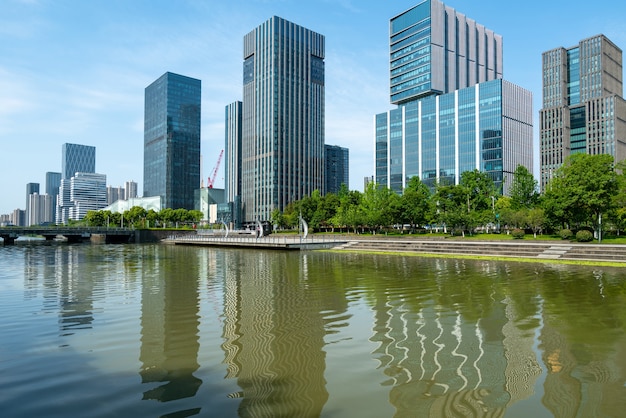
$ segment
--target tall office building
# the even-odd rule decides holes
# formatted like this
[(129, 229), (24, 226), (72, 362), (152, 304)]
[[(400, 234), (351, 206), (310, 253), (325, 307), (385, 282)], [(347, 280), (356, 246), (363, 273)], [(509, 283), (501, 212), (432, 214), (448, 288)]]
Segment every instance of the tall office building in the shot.
[(77, 144), (66, 143), (62, 145), (62, 179), (69, 179), (74, 176), (77, 172), (90, 173), (95, 173), (96, 149), (94, 146), (90, 146)]
[(61, 179), (59, 188), (59, 192), (56, 203), (56, 211), (55, 218), (57, 224), (65, 224), (70, 219), (80, 220), (71, 217), (71, 210), (74, 205), (71, 189), (71, 180), (79, 173), (95, 173), (96, 149), (94, 146), (90, 146), (77, 144), (66, 143), (62, 145), (62, 164)]
[(623, 98), (623, 84), (622, 51), (602, 34), (581, 41), (576, 46), (567, 49), (561, 47), (542, 53), (543, 88), (543, 100), (540, 112), (541, 185), (543, 191), (555, 172), (569, 155), (577, 153), (598, 154), (611, 154), (617, 162), (626, 159), (626, 103)]
[(26, 204), (25, 208), (26, 218), (26, 222), (25, 226), (31, 226), (30, 220), (31, 216), (30, 215), (30, 207), (31, 195), (36, 194), (38, 195), (40, 191), (40, 183), (27, 183), (26, 188)]
[(401, 194), (412, 177), (416, 176), (433, 189), (437, 183), (458, 184), (462, 172), (476, 169), (489, 175), (506, 195), (517, 165), (525, 165), (532, 173), (532, 93), (503, 80), (502, 55), (502, 37), (437, 0), (425, 0), (408, 10), (392, 18), (390, 22), (390, 99), (398, 108), (375, 116), (375, 152), (374, 163), (375, 181)]
[(235, 201), (236, 197), (241, 195), (241, 167), (242, 129), (242, 102), (238, 101), (225, 106), (225, 175), (226, 179), (225, 184), (226, 201), (231, 202)]
[(200, 143), (201, 121), (201, 80), (167, 72), (151, 84), (145, 90), (144, 137), (144, 176), (143, 197), (161, 196), (162, 200), (162, 208), (182, 209), (194, 210), (194, 191), (200, 187)]
[(325, 165), (326, 193), (337, 193), (344, 183), (349, 189), (349, 150), (340, 146), (326, 145), (325, 148)]
[(430, 95), (448, 93), (486, 81), (502, 78), (503, 56), (502, 37), (481, 25), (438, 0), (425, 0), (390, 20), (390, 100), (392, 104), (400, 104)]
[(58, 198), (60, 186), (62, 175), (62, 173), (58, 172), (46, 172), (46, 193), (51, 197), (52, 203), (52, 207), (49, 214), (47, 216), (50, 222), (55, 222), (57, 200)]
[(325, 73), (324, 66), (325, 40), (324, 36), (278, 17), (274, 16), (246, 35), (244, 39), (241, 169), (241, 195), (245, 221), (269, 220), (274, 209), (283, 210), (289, 202), (301, 199), (316, 190), (324, 191), (324, 135)]

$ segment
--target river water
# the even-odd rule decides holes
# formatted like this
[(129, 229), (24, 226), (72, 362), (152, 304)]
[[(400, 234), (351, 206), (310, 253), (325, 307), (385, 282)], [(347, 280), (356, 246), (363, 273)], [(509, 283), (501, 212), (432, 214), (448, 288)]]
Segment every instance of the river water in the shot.
[(22, 244), (0, 247), (0, 409), (2, 417), (438, 417), (454, 416), (525, 417), (619, 417), (626, 411), (626, 269), (428, 258), (350, 253), (261, 251), (158, 245)]

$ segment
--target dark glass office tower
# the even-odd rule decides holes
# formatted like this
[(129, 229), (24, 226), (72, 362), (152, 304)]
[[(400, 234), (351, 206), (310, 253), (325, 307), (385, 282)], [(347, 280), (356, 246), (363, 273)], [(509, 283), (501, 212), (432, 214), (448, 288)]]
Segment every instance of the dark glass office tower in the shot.
[(181, 208), (194, 210), (194, 191), (200, 187), (200, 141), (201, 119), (201, 80), (167, 72), (145, 89), (144, 138), (144, 178), (143, 197), (161, 196), (163, 208)]
[(349, 149), (343, 147), (331, 145), (325, 145), (325, 166), (326, 188), (326, 193), (338, 193), (343, 183), (349, 188)]
[(324, 130), (325, 70), (324, 66), (325, 42), (324, 36), (278, 17), (274, 16), (249, 33), (244, 38), (242, 129), (242, 141), (241, 158), (242, 163), (241, 182), (242, 201), (245, 221), (269, 220), (274, 209), (283, 210), (289, 202), (308, 196), (316, 189), (324, 194)]

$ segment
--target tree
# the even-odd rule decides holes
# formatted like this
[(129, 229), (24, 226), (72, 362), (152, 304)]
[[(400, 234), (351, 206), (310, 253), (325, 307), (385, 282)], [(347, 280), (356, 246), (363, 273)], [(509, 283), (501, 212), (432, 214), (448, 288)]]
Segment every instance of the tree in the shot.
[(401, 211), (400, 215), (402, 223), (408, 223), (413, 228), (421, 224), (426, 223), (428, 214), (429, 207), (430, 189), (416, 176), (411, 178), (406, 186), (400, 199), (400, 207)]
[(618, 190), (618, 179), (613, 165), (614, 161), (612, 156), (607, 154), (592, 155), (586, 154), (573, 154), (567, 158), (556, 174), (555, 178), (550, 182), (546, 197), (546, 203), (544, 207), (550, 215), (561, 216), (566, 221), (592, 225), (599, 238), (602, 214), (612, 210), (614, 203), (614, 197)]
[(394, 212), (399, 206), (399, 196), (392, 190), (385, 186), (378, 185), (372, 182), (368, 184), (363, 194), (362, 205), (364, 213), (365, 223), (374, 230), (378, 230), (382, 227), (387, 226), (392, 224), (394, 219)]
[(545, 213), (542, 208), (532, 208), (530, 209), (525, 209), (525, 217), (526, 223), (530, 229), (531, 228), (533, 232), (534, 238), (537, 238), (537, 234), (543, 227), (546, 221)]
[(534, 178), (533, 174), (523, 165), (518, 165), (514, 173), (510, 191), (511, 202), (511, 206), (514, 210), (523, 209), (529, 209), (536, 206), (539, 200), (538, 183)]

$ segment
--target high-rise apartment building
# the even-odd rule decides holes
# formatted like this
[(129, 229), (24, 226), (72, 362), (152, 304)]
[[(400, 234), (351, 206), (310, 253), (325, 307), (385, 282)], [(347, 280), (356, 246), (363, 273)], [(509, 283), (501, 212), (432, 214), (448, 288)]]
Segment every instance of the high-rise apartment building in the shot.
[(325, 154), (324, 158), (325, 162), (325, 173), (326, 185), (325, 187), (326, 193), (337, 193), (343, 184), (349, 188), (349, 149), (343, 147), (331, 145), (325, 145)]
[(194, 191), (200, 187), (200, 143), (201, 121), (201, 81), (190, 77), (167, 72), (151, 84), (145, 90), (144, 137), (144, 176), (143, 197), (162, 196), (163, 208), (182, 209), (194, 210)]
[(458, 184), (462, 172), (476, 170), (488, 173), (503, 193), (507, 192), (512, 180), (513, 173), (518, 165), (525, 165), (532, 173), (532, 93), (503, 80), (502, 50), (502, 37), (438, 0), (426, 0), (390, 19), (390, 99), (398, 108), (375, 116), (375, 154), (374, 163), (375, 181), (401, 194), (412, 177), (416, 176), (433, 189), (437, 183)]
[(244, 43), (241, 163), (241, 197), (245, 221), (269, 220), (274, 209), (283, 210), (289, 202), (301, 199), (316, 190), (324, 191), (324, 146), (325, 62), (325, 39), (322, 35), (278, 17), (274, 16), (246, 35)]
[(123, 198), (125, 200), (133, 199), (138, 197), (138, 186), (137, 182), (133, 181), (126, 181), (125, 183), (124, 192), (124, 196), (119, 198)]
[(578, 45), (567, 49), (561, 47), (542, 53), (543, 93), (542, 109), (540, 111), (540, 123), (541, 185), (543, 191), (556, 171), (569, 155), (577, 153), (598, 154), (611, 154), (617, 162), (626, 159), (626, 103), (623, 98), (623, 82), (622, 51), (602, 34), (580, 41)]

